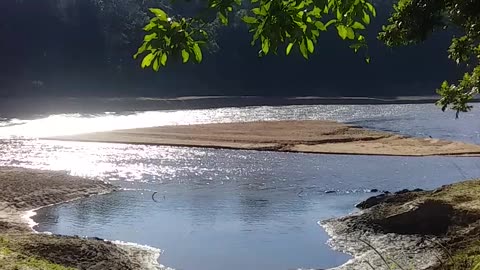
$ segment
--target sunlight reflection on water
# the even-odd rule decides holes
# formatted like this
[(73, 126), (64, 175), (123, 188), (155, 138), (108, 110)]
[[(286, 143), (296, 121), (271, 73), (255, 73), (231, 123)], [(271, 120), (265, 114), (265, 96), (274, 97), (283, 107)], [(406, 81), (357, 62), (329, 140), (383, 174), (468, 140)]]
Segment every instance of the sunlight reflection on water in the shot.
[[(440, 120), (450, 125), (454, 119), (453, 115), (441, 112), (436, 106), (428, 105), (320, 105), (312, 106), (308, 105), (296, 106), (228, 108), (197, 110), (169, 111), (123, 112), (116, 113), (112, 112), (94, 115), (72, 114), (65, 114), (53, 115), (33, 120), (10, 119), (2, 122), (4, 126), (0, 128), (0, 138), (23, 137), (44, 137), (65, 135), (122, 129), (184, 124), (214, 123), (271, 120), (335, 120), (344, 122), (383, 119), (398, 119), (402, 121), (409, 120), (414, 124), (416, 120)], [(464, 116), (456, 124), (462, 122), (464, 118), (471, 119), (476, 112)]]

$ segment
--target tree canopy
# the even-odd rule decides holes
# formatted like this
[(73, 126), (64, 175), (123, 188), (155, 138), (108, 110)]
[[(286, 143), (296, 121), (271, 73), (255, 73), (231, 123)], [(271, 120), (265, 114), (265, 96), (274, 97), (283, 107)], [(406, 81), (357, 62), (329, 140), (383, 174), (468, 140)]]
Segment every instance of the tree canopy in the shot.
[[(302, 56), (307, 59), (313, 53), (322, 31), (323, 32), (333, 28), (337, 31), (340, 38), (351, 42), (351, 47), (355, 52), (367, 46), (363, 31), (370, 22), (372, 17), (376, 16), (376, 11), (372, 3), (366, 0), (254, 0), (247, 1), (238, 0), (207, 0), (204, 8), (197, 17), (185, 17), (166, 14), (164, 10), (157, 8), (151, 8), (150, 10), (154, 16), (144, 28), (146, 32), (143, 43), (134, 58), (142, 55), (143, 59), (141, 64), (142, 68), (151, 67), (156, 71), (167, 64), (168, 58), (179, 59), (184, 63), (191, 61), (199, 63), (203, 60), (202, 48), (207, 42), (210, 34), (203, 28), (210, 20), (219, 20), (224, 26), (228, 25), (232, 17), (240, 16), (242, 22), (246, 24), (252, 34), (252, 45), (259, 46), (259, 56), (270, 54), (278, 54), (279, 50), (283, 50), (286, 55), (290, 54), (293, 48), (298, 48)], [(367, 63), (369, 61), (368, 54), (366, 56)], [(211, 16), (212, 12), (216, 16)]]
[(436, 92), (442, 97), (437, 103), (444, 110), (450, 107), (457, 112), (457, 117), (460, 112), (467, 112), (473, 107), (467, 104), (479, 93), (480, 77), (480, 1), (476, 0), (400, 0), (394, 7), (394, 12), (388, 20), (388, 24), (383, 27), (383, 31), (379, 33), (379, 38), (388, 46), (400, 46), (420, 43), (425, 40), (435, 31), (451, 31), (453, 36), (451, 44), (448, 50), (449, 57), (459, 65), (464, 65), (469, 70), (455, 85), (445, 81)]
[[(356, 52), (363, 50), (366, 62), (370, 61), (364, 31), (376, 14), (376, 10), (373, 4), (365, 0), (208, 0), (196, 16), (190, 17), (167, 14), (165, 10), (157, 8), (149, 8), (153, 16), (143, 30), (146, 32), (143, 43), (134, 57), (142, 56), (141, 67), (145, 68), (149, 67), (157, 71), (172, 59), (186, 63), (190, 61), (200, 63), (203, 58), (202, 48), (209, 44), (210, 34), (206, 26), (213, 21), (218, 21), (223, 25), (228, 25), (232, 18), (239, 16), (252, 34), (251, 44), (259, 48), (259, 56), (282, 53), (289, 55), (294, 48), (298, 48), (301, 55), (306, 59), (313, 53), (322, 33), (333, 29), (341, 39), (351, 43), (350, 47)], [(468, 104), (479, 92), (480, 76), (480, 0), (400, 0), (393, 7), (393, 12), (377, 37), (389, 47), (417, 44), (427, 39), (435, 31), (449, 31), (453, 34), (452, 42), (448, 51), (449, 57), (459, 65), (463, 65), (470, 70), (455, 85), (445, 81), (436, 92), (442, 97), (437, 103), (444, 110), (450, 108), (459, 113), (468, 111), (473, 107)]]

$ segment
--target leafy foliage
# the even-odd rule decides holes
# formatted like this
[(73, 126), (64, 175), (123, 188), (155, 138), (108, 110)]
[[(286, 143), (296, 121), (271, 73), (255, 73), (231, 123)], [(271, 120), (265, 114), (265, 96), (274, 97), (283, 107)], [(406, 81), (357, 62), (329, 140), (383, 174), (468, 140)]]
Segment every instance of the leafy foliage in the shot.
[[(296, 47), (306, 60), (314, 52), (319, 40), (321, 32), (334, 28), (340, 38), (351, 43), (350, 47), (356, 52), (367, 47), (365, 37), (362, 33), (370, 22), (372, 17), (376, 17), (376, 11), (373, 5), (367, 0), (252, 0), (248, 1), (236, 0), (209, 0), (205, 9), (215, 12), (219, 21), (224, 25), (228, 25), (231, 17), (238, 10), (248, 9), (242, 18), (242, 22), (246, 24), (253, 36), (251, 46), (260, 45), (259, 56), (264, 56), (268, 54), (277, 54), (280, 47), (288, 56), (291, 52)], [(160, 9), (151, 9), (151, 12), (155, 15), (143, 29), (147, 32), (144, 38), (144, 42), (135, 56), (143, 55), (142, 68), (151, 67), (157, 72), (160, 66), (165, 66), (168, 59), (181, 59), (183, 63), (193, 60), (198, 63), (202, 61), (202, 47), (210, 37), (204, 29), (207, 22), (199, 18), (180, 18), (172, 17)]]
[(184, 64), (191, 59), (197, 62), (201, 62), (203, 57), (200, 45), (205, 43), (208, 34), (203, 30), (195, 26), (195, 20), (182, 18), (178, 20), (171, 18), (161, 9), (151, 8), (150, 10), (155, 16), (143, 29), (149, 33), (145, 37), (142, 45), (134, 56), (136, 58), (143, 53), (144, 55), (141, 65), (143, 69), (152, 65), (153, 70), (158, 71), (161, 66), (165, 66), (169, 57), (181, 57)]
[(459, 65), (464, 65), (470, 68), (472, 72), (467, 72), (459, 81), (457, 85), (444, 82), (436, 92), (442, 96), (437, 103), (444, 110), (450, 108), (456, 111), (457, 115), (461, 112), (467, 112), (473, 107), (467, 104), (479, 93), (480, 81), (480, 1), (476, 0), (400, 0), (394, 7), (394, 11), (389, 20), (389, 24), (383, 27), (383, 31), (379, 34), (379, 38), (389, 46), (396, 46), (416, 44), (427, 39), (432, 32), (444, 30), (451, 28), (461, 32), (462, 36), (452, 38), (452, 42), (448, 50), (449, 57)]

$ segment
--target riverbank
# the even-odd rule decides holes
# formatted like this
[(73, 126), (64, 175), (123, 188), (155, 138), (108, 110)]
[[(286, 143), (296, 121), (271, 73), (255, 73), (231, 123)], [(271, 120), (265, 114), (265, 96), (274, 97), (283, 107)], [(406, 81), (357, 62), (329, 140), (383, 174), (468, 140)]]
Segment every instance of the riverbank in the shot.
[(46, 97), (42, 96), (32, 98), (18, 97), (0, 97), (0, 114), (5, 117), (13, 117), (17, 118), (28, 119), (35, 115), (63, 114), (74, 113), (97, 113), (127, 111), (189, 110), (240, 107), (263, 106), (317, 105), (358, 105), (401, 104), (434, 104), (440, 97), (436, 96), (376, 97), (319, 97), (315, 96), (293, 97), (273, 97), (251, 96), (194, 96), (165, 98), (159, 97), (116, 97), (112, 98), (90, 97), (77, 98), (73, 97)]
[(395, 194), (383, 194), (369, 199), (359, 204), (360, 212), (345, 217), (323, 221), (321, 224), (332, 237), (331, 243), (334, 248), (342, 250), (354, 256), (348, 263), (334, 270), (361, 269), (383, 269), (388, 265), (396, 265), (394, 269), (423, 269), (438, 270), (442, 269), (471, 270), (480, 262), (480, 196), (480, 180), (473, 180), (445, 186), (432, 191), (399, 192)]
[(431, 138), (416, 138), (398, 135), (391, 133), (371, 130), (332, 121), (266, 121), (264, 122), (251, 122), (212, 124), (168, 126), (122, 130), (46, 138), (54, 140), (118, 143), (197, 147), (274, 151), (314, 153), (325, 154), (374, 155), (403, 156), (480, 156), (480, 145), (476, 145), (459, 142), (452, 142)]
[(65, 202), (85, 197), (112, 192), (117, 190), (115, 186), (105, 183), (67, 175), (62, 172), (45, 171), (10, 167), (0, 167), (0, 234), (0, 269), (53, 269), (57, 270), (74, 269), (163, 269), (155, 262), (158, 255), (154, 251), (127, 245), (119, 245), (99, 239), (89, 239), (77, 237), (50, 235), (34, 233), (27, 217), (35, 209), (53, 204)]

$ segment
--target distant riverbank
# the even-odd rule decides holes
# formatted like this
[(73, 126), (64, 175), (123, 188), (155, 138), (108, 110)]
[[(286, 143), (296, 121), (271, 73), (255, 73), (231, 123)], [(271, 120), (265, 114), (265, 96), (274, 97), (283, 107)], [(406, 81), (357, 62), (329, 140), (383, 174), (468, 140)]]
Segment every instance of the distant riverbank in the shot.
[(480, 145), (446, 141), (430, 138), (417, 138), (401, 136), (386, 132), (375, 131), (331, 121), (263, 121), (257, 122), (231, 123), (169, 126), (111, 131), (67, 136), (51, 137), (46, 139), (73, 141), (117, 143), (159, 145), (218, 148), (291, 152), (297, 152), (329, 154), (408, 156), (447, 156), (451, 155), (464, 156), (480, 156)]
[(435, 96), (377, 97), (318, 97), (314, 96), (302, 97), (274, 97), (252, 96), (192, 96), (190, 97), (175, 97), (171, 98), (153, 97), (112, 97), (108, 98), (102, 97), (48, 97), (28, 98), (20, 97), (0, 98), (0, 117), (6, 117), (29, 118), (33, 115), (43, 115), (69, 113), (96, 113), (126, 111), (180, 110), (203, 109), (234, 107), (265, 106), (306, 105), (367, 105), (390, 104), (434, 104), (439, 98)]

